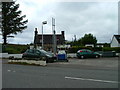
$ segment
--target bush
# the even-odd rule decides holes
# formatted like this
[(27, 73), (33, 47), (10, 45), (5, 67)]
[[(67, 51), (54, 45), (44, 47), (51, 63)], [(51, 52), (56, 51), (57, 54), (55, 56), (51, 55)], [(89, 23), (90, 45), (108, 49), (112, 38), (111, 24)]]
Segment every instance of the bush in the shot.
[(118, 53), (120, 53), (120, 47), (82, 47), (78, 46), (74, 46), (70, 48), (66, 51), (69, 53), (76, 53), (78, 50), (83, 49), (88, 49), (94, 51), (114, 51)]
[(92, 48), (93, 50), (94, 51), (102, 51), (102, 47), (96, 47)]
[(6, 48), (6, 50), (4, 50), (10, 54), (16, 54), (20, 52), (12, 48)]
[(83, 49), (88, 49), (92, 50), (92, 48), (90, 47), (82, 47), (78, 46), (74, 46), (70, 48), (66, 51), (69, 53), (76, 53), (78, 50)]
[(112, 49), (118, 53), (120, 53), (120, 47), (117, 47)]
[(4, 48), (2, 52), (8, 52), (10, 54), (20, 54), (26, 51), (29, 46), (27, 45), (19, 45), (13, 44), (9, 44), (4, 47), (6, 48), (2, 47)]
[(103, 46), (102, 51), (114, 51), (118, 53), (120, 53), (120, 47), (104, 47)]

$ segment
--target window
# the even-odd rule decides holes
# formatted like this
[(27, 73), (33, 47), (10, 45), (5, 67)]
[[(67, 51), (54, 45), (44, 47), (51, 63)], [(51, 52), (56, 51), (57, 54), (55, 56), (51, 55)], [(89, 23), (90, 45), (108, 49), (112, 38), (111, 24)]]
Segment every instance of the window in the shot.
[(92, 51), (91, 50), (87, 50), (88, 53), (92, 53)]
[(36, 50), (35, 52), (36, 54), (40, 54), (40, 51)]
[(35, 52), (31, 49), (30, 49), (28, 50), (27, 51), (27, 52), (32, 53), (33, 53)]
[(42, 39), (40, 39), (40, 43), (42, 43)]

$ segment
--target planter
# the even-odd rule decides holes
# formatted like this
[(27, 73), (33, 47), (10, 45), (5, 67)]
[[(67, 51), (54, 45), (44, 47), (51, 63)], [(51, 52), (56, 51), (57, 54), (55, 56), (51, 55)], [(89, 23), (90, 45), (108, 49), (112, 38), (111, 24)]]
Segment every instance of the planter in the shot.
[(8, 60), (8, 63), (14, 63), (19, 64), (17, 63), (21, 64), (25, 63), (29, 65), (29, 64), (32, 65), (30, 64), (34, 65), (38, 65), (45, 66), (47, 65), (46, 62), (47, 61), (41, 61), (29, 60)]

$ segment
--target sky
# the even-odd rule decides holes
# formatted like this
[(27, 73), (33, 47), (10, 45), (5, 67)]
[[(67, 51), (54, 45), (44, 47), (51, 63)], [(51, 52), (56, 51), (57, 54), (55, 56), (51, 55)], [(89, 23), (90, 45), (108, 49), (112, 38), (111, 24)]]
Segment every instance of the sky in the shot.
[[(15, 38), (10, 38), (8, 39), (8, 43), (22, 44), (26, 44), (33, 43), (34, 39), (34, 32), (35, 28), (37, 28), (40, 35), (42, 33), (41, 29), (42, 27), (42, 23), (43, 21), (47, 21), (47, 24), (43, 25), (43, 33), (46, 34), (52, 34), (52, 17), (55, 18), (55, 29), (57, 34), (61, 34), (61, 31), (65, 31), (65, 39), (69, 41), (71, 41), (74, 39), (74, 35), (76, 35), (77, 40), (85, 35), (90, 33), (97, 38), (99, 44), (100, 43), (110, 43), (111, 39), (114, 34), (118, 34), (118, 2), (96, 2), (98, 1), (92, 2), (75, 2), (71, 1), (67, 2), (59, 2), (44, 0), (16, 0), (16, 4), (20, 4), (20, 8), (18, 9), (22, 11), (22, 15), (26, 15), (26, 18), (24, 19), (28, 19), (28, 23), (27, 24), (28, 28), (21, 33), (17, 33), (19, 34), (15, 35)], [(1, 42), (4, 40), (0, 39)]]

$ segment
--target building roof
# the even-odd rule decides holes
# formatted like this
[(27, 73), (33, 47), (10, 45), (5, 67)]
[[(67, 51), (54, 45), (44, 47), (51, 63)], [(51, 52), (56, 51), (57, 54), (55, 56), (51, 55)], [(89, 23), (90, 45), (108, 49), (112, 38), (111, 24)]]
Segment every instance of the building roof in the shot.
[(109, 44), (111, 43), (97, 43), (97, 45), (102, 45)]
[(114, 36), (118, 42), (119, 44), (120, 42), (120, 35), (114, 35)]
[[(43, 38), (44, 44), (53, 44), (53, 34), (43, 34)], [(64, 36), (61, 34), (57, 34), (56, 37), (57, 44), (63, 44), (65, 39), (64, 40)], [(43, 43), (42, 42), (42, 34), (38, 34), (36, 39), (36, 43), (39, 44)]]

